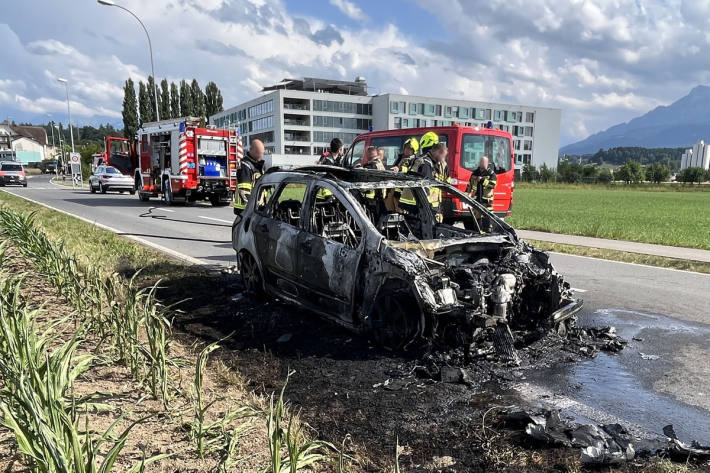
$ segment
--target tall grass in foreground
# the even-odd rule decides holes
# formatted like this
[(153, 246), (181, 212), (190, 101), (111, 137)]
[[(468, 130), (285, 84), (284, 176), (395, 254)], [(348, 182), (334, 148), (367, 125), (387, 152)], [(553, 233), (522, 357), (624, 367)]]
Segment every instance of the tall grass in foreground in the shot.
[[(133, 423), (116, 438), (100, 462), (98, 451), (113, 436), (113, 431), (120, 419), (98, 438), (94, 438), (87, 424), (83, 435), (78, 428), (78, 412), (90, 406), (78, 404), (71, 394), (75, 379), (90, 368), (93, 359), (91, 355), (74, 355), (82, 340), (78, 332), (68, 341), (58, 345), (55, 333), (58, 326), (67, 321), (65, 317), (38, 330), (36, 320), (37, 310), (28, 309), (20, 295), (22, 277), (4, 278), (0, 280), (0, 376), (2, 380), (0, 387), (0, 408), (3, 414), (0, 423), (14, 433), (19, 451), (31, 471), (39, 473), (107, 473), (111, 471), (118, 456), (125, 445), (129, 432), (139, 421)], [(145, 460), (142, 464), (165, 457), (161, 456)], [(128, 471), (135, 472), (141, 464)]]
[[(214, 342), (206, 347), (198, 354), (195, 369), (195, 376), (192, 387), (193, 405), (195, 417), (191, 429), (191, 435), (196, 445), (198, 456), (203, 459), (207, 453), (220, 452), (220, 470), (227, 471), (234, 465), (236, 449), (239, 437), (250, 428), (256, 411), (248, 406), (244, 406), (230, 410), (213, 422), (207, 422), (207, 413), (216, 400), (205, 404), (203, 389), (203, 377), (209, 355), (219, 348), (218, 342)], [(241, 421), (235, 426), (231, 425), (238, 420)]]
[(42, 275), (74, 306), (77, 312), (76, 322), (81, 321), (86, 330), (97, 335), (99, 340), (95, 349), (110, 353), (118, 361), (129, 367), (135, 380), (148, 385), (152, 395), (166, 403), (170, 397), (168, 366), (171, 362), (168, 355), (171, 333), (171, 325), (167, 315), (169, 308), (157, 303), (155, 296), (157, 286), (140, 289), (135, 286), (135, 276), (126, 284), (115, 274), (104, 278), (97, 267), (81, 267), (74, 256), (67, 251), (63, 242), (52, 241), (34, 225), (34, 214), (24, 215), (0, 208), (0, 225), (4, 234), (14, 242), (21, 253), (31, 261)]
[[(328, 442), (317, 440), (307, 440), (303, 432), (303, 424), (296, 420), (296, 416), (292, 412), (286, 429), (283, 428), (283, 420), (289, 413), (284, 401), (284, 395), (291, 373), (289, 373), (278, 398), (272, 392), (270, 399), (266, 422), (270, 457), (270, 465), (266, 471), (270, 473), (294, 473), (301, 469), (308, 467), (318, 462), (326, 460), (331, 456), (325, 451), (337, 451), (336, 447)], [(287, 455), (283, 456), (285, 448)]]

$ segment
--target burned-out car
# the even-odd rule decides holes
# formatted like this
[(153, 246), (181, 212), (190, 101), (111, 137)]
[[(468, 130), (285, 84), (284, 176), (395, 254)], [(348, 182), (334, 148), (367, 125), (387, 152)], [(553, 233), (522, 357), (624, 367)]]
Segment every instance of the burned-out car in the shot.
[[(563, 331), (565, 323), (580, 309), (583, 301), (574, 299), (567, 283), (552, 267), (546, 254), (536, 250), (518, 238), (513, 228), (452, 186), (417, 176), (382, 171), (316, 166), (286, 171), (272, 168), (256, 183), (245, 211), (236, 219), (233, 228), (233, 243), (246, 292), (265, 294), (306, 308), (353, 330), (367, 332), (384, 347), (400, 348), (418, 339), (447, 340), (465, 345), (485, 336), (499, 347), (511, 349), (516, 334), (556, 328)], [(469, 207), (477, 225), (474, 231), (438, 221), (431, 196), (453, 194)]]

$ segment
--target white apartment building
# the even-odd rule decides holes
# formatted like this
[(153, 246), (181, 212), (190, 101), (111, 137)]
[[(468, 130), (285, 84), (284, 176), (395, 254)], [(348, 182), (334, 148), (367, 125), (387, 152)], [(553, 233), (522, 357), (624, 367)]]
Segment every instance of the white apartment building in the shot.
[(688, 149), (682, 154), (681, 161), (681, 170), (690, 167), (700, 167), (706, 170), (710, 169), (710, 144), (705, 144), (703, 140), (699, 140), (693, 147)]
[(484, 126), (489, 120), (496, 127), (510, 132), (513, 136), (517, 169), (528, 163), (540, 167), (544, 162), (548, 167), (556, 168), (559, 148), (561, 117), (561, 109), (395, 94), (367, 95), (367, 84), (362, 77), (352, 82), (311, 78), (298, 79), (285, 79), (281, 82), (263, 89), (264, 95), (211, 116), (210, 123), (220, 127), (239, 127), (248, 144), (249, 139), (262, 139), (269, 152), (280, 154), (297, 154), (309, 159), (325, 150), (333, 137), (340, 137), (347, 146), (360, 134), (372, 129), (378, 130), (452, 125), (456, 123), (467, 126)]

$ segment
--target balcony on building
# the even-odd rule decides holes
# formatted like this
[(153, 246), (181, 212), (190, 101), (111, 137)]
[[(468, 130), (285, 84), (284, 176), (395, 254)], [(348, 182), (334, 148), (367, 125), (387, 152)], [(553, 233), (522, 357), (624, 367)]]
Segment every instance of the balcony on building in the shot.
[(310, 117), (307, 115), (303, 116), (305, 115), (284, 114), (284, 126), (295, 126), (310, 127)]
[(284, 97), (284, 109), (286, 110), (300, 112), (306, 112), (310, 110), (310, 99), (304, 99), (292, 98)]
[(303, 142), (311, 142), (311, 135), (310, 131), (294, 130), (284, 130), (284, 141)]
[(284, 150), (285, 154), (296, 155), (302, 155), (311, 158), (312, 156), (311, 146), (307, 146), (285, 145)]

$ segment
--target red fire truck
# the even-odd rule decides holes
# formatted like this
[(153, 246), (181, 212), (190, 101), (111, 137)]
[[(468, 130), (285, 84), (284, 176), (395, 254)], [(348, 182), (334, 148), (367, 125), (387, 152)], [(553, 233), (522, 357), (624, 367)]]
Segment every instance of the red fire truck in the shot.
[[(490, 128), (452, 125), (435, 127), (399, 129), (369, 132), (357, 137), (346, 154), (344, 161), (346, 167), (354, 167), (360, 162), (365, 151), (369, 146), (382, 147), (385, 153), (385, 167), (392, 167), (406, 139), (410, 137), (420, 138), (425, 132), (432, 131), (438, 134), (440, 141), (446, 142), (449, 150), (447, 162), (451, 176), (451, 183), (460, 190), (465, 191), (472, 172), (478, 167), (481, 157), (485, 155), (489, 157), (490, 163), (497, 175), (497, 184), (494, 190), (494, 213), (502, 217), (510, 215), (513, 202), (514, 176), (514, 154), (511, 134), (502, 130)], [(447, 221), (463, 221), (465, 225), (470, 223), (470, 212), (458, 199), (451, 195), (445, 195), (441, 206)]]
[(122, 174), (132, 176), (135, 166), (131, 151), (130, 140), (122, 137), (109, 136), (105, 138), (105, 148), (103, 153), (97, 153), (92, 155), (92, 166), (94, 168), (102, 164), (112, 166), (119, 170)]
[(182, 118), (145, 124), (137, 133), (138, 139), (134, 159), (136, 164), (134, 173), (136, 190), (141, 201), (147, 201), (152, 197), (161, 197), (169, 205), (179, 202), (194, 202), (198, 200), (208, 200), (215, 206), (229, 204), (236, 189), (237, 183), (236, 173), (239, 161), (243, 155), (241, 138), (236, 131), (199, 126), (199, 120), (194, 118)]

